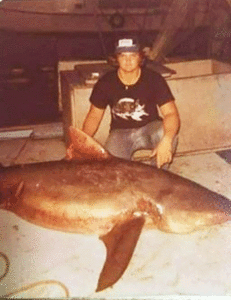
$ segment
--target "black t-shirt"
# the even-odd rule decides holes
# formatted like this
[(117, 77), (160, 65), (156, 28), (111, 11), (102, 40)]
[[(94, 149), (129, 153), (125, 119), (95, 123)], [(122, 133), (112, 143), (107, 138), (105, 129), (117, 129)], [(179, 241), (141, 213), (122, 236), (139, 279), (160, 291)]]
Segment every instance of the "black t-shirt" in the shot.
[(136, 84), (127, 86), (122, 83), (118, 77), (117, 70), (109, 72), (100, 78), (94, 87), (90, 99), (91, 103), (98, 108), (104, 109), (109, 105), (111, 109), (111, 129), (122, 128), (137, 128), (145, 125), (152, 121), (160, 118), (158, 114), (157, 106), (161, 106), (166, 103), (175, 100), (164, 78), (159, 74), (148, 68), (142, 68), (141, 75)]

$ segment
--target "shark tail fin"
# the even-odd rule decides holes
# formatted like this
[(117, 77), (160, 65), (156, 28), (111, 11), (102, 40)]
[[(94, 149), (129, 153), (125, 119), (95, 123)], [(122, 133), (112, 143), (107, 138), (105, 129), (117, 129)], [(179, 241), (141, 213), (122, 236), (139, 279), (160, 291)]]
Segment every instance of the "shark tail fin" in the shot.
[(110, 158), (111, 156), (98, 142), (91, 137), (89, 136), (81, 130), (73, 127), (74, 126), (70, 126), (69, 128), (69, 132), (70, 142), (66, 152), (66, 159), (83, 160), (106, 160)]
[(145, 219), (143, 216), (137, 217), (133, 216), (132, 218), (127, 219), (121, 223), (122, 222), (117, 223), (110, 232), (100, 238), (104, 243), (107, 249), (107, 255), (106, 260), (98, 281), (98, 285), (96, 291), (97, 292), (101, 291), (111, 286), (118, 281), (125, 271), (131, 259), (142, 229), (145, 221)]

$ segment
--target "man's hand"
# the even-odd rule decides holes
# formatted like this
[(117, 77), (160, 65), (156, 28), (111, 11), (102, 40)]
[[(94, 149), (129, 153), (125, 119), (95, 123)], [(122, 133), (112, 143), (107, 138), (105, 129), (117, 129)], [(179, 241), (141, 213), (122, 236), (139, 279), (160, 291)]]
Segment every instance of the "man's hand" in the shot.
[(172, 139), (171, 139), (167, 137), (163, 137), (163, 138), (157, 146), (153, 151), (151, 155), (151, 157), (157, 156), (156, 157), (156, 159), (157, 167), (160, 168), (165, 164), (167, 163), (171, 163), (173, 157), (172, 150)]
[(151, 155), (151, 157), (156, 156), (157, 167), (160, 168), (165, 164), (170, 164), (173, 158), (173, 141), (177, 134), (180, 127), (180, 120), (177, 108), (174, 101), (170, 101), (160, 107), (159, 107), (161, 114), (163, 118), (164, 136), (163, 137), (157, 146), (153, 151)]

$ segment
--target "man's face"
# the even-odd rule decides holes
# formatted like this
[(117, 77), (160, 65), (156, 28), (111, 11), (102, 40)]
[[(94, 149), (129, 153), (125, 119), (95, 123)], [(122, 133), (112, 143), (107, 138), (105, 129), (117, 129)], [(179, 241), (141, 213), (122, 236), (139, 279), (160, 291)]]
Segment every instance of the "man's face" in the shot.
[(119, 64), (119, 66), (123, 71), (127, 72), (131, 72), (135, 70), (139, 67), (141, 60), (140, 54), (137, 52), (123, 52), (117, 55), (117, 59)]

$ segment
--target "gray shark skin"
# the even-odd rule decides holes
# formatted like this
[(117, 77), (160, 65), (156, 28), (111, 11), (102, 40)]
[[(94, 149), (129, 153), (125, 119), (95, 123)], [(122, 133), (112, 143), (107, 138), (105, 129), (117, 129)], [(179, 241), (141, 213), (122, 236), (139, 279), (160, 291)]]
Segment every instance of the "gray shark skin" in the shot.
[(219, 194), (211, 191), (196, 183), (165, 170), (160, 169), (137, 162), (128, 161), (113, 157), (96, 142), (81, 131), (70, 127), (70, 145), (67, 151), (67, 159), (53, 162), (48, 162), (0, 168), (0, 208), (10, 211), (29, 222), (51, 229), (83, 234), (97, 234), (104, 243), (107, 249), (107, 258), (98, 280), (97, 292), (111, 286), (118, 281), (125, 271), (130, 261), (140, 234), (143, 228), (158, 229), (165, 232), (184, 234), (230, 220), (231, 208), (230, 200)]

